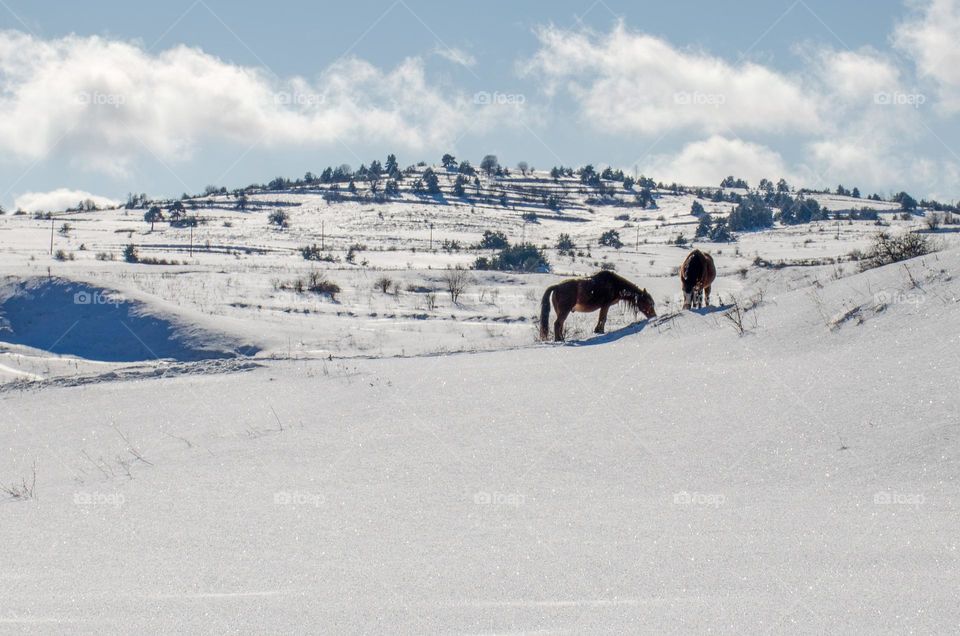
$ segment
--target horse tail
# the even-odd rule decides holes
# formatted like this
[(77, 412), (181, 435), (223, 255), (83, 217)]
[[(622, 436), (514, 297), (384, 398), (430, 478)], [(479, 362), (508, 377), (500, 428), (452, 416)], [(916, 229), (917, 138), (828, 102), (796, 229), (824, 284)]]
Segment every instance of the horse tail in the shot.
[(540, 336), (542, 340), (548, 339), (549, 327), (550, 303), (552, 294), (557, 286), (553, 284), (553, 286), (548, 287), (542, 297), (539, 324), (540, 332)]

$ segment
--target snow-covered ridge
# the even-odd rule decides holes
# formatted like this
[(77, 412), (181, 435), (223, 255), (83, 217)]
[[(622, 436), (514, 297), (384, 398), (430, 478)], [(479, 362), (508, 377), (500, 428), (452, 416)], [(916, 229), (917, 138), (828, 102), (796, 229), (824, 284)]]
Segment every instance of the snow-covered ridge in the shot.
[[(113, 290), (211, 333), (223, 332), (273, 358), (410, 356), (425, 353), (506, 349), (532, 345), (536, 332), (533, 325), (541, 290), (563, 277), (586, 275), (607, 266), (652, 291), (662, 314), (676, 308), (678, 287), (674, 272), (692, 245), (712, 251), (721, 274), (714, 288), (720, 297), (745, 292), (756, 278), (771, 278), (774, 288), (809, 285), (815, 277), (846, 277), (858, 269), (847, 257), (853, 249), (865, 249), (878, 229), (899, 232), (924, 229), (921, 215), (904, 221), (894, 203), (831, 195), (811, 195), (831, 210), (873, 207), (880, 220), (824, 221), (741, 234), (736, 243), (690, 242), (699, 221), (690, 211), (696, 200), (716, 219), (728, 214), (734, 204), (656, 189), (646, 207), (636, 204), (640, 187), (607, 182), (601, 201), (596, 189), (569, 178), (550, 179), (543, 173), (482, 179), (479, 190), (468, 184), (462, 197), (453, 192), (457, 174), (437, 168), (441, 196), (414, 194), (409, 177), (396, 197), (379, 204), (371, 199), (368, 183), (358, 182), (357, 196), (368, 200), (330, 201), (330, 184), (245, 193), (241, 196), (216, 194), (185, 200), (183, 216), (198, 218), (198, 226), (171, 221), (172, 201), (162, 205), (165, 219), (151, 224), (144, 220), (145, 209), (86, 210), (56, 215), (55, 220), (9, 215), (0, 217), (0, 265), (16, 280), (53, 277)], [(528, 242), (544, 247), (553, 271), (544, 275), (471, 271), (465, 292), (454, 302), (447, 292), (443, 274), (448, 267), (471, 267), (475, 260), (492, 252), (474, 247), (486, 231), (503, 233), (512, 243)], [(89, 373), (90, 361), (26, 363), (29, 354), (8, 347), (0, 356), (6, 379), (24, 379), (23, 372), (44, 377)], [(292, 290), (292, 283), (315, 272), (341, 287), (335, 298)], [(594, 316), (577, 316), (569, 323), (573, 339), (590, 334)], [(123, 263), (122, 251), (132, 244), (141, 258), (177, 264), (159, 265)], [(629, 313), (613, 311), (611, 329), (626, 325), (634, 319)], [(617, 232), (622, 248), (599, 245), (601, 234)], [(561, 235), (567, 235), (576, 249), (562, 254), (555, 246)], [(769, 274), (763, 263), (804, 264)], [(304, 260), (300, 249), (316, 245), (319, 261)], [(270, 222), (271, 214), (281, 211), (288, 217), (285, 229)], [(563, 203), (557, 210), (545, 206), (552, 194)], [(954, 233), (940, 234), (945, 247), (954, 244)], [(51, 250), (67, 260), (51, 259)], [(675, 245), (681, 234), (688, 243)], [(51, 333), (52, 344), (62, 333)]]

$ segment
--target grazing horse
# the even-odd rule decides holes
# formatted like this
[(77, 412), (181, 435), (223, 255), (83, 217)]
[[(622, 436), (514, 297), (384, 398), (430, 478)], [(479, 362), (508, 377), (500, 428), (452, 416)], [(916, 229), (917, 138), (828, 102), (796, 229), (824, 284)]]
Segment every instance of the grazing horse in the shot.
[(716, 277), (716, 270), (713, 259), (710, 255), (699, 250), (693, 250), (685, 259), (679, 270), (684, 298), (683, 309), (697, 308), (710, 303), (711, 286)]
[(601, 311), (594, 333), (603, 334), (609, 307), (622, 300), (648, 318), (656, 317), (654, 300), (650, 294), (617, 274), (604, 270), (588, 278), (570, 279), (547, 288), (542, 298), (540, 318), (540, 335), (543, 340), (548, 339), (548, 326), (551, 300), (558, 317), (554, 324), (554, 335), (556, 341), (564, 341), (563, 330), (564, 322), (571, 311), (582, 312)]

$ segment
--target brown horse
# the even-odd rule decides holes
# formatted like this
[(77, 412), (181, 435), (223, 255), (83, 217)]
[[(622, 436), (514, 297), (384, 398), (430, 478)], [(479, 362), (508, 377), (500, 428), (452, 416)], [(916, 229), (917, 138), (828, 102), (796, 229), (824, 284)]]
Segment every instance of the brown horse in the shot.
[(654, 300), (650, 294), (617, 274), (604, 270), (588, 278), (570, 279), (547, 288), (542, 298), (540, 318), (540, 335), (543, 340), (548, 339), (548, 326), (551, 300), (557, 316), (554, 326), (554, 336), (557, 341), (564, 341), (563, 330), (564, 322), (571, 311), (580, 312), (592, 312), (600, 309), (599, 321), (594, 331), (599, 334), (603, 334), (609, 307), (622, 300), (648, 318), (656, 317)]
[(712, 257), (708, 254), (695, 249), (686, 258), (680, 268), (680, 277), (684, 298), (683, 309), (698, 308), (705, 304), (709, 307), (711, 287), (716, 277), (716, 269)]

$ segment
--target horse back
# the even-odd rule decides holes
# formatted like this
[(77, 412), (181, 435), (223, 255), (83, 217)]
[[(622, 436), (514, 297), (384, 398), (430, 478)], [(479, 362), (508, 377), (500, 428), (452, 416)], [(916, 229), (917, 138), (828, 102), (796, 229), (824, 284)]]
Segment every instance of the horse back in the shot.
[(685, 291), (691, 291), (695, 286), (706, 287), (710, 285), (714, 280), (716, 276), (716, 271), (714, 262), (711, 255), (697, 250), (692, 250), (685, 259), (680, 269), (680, 278)]

